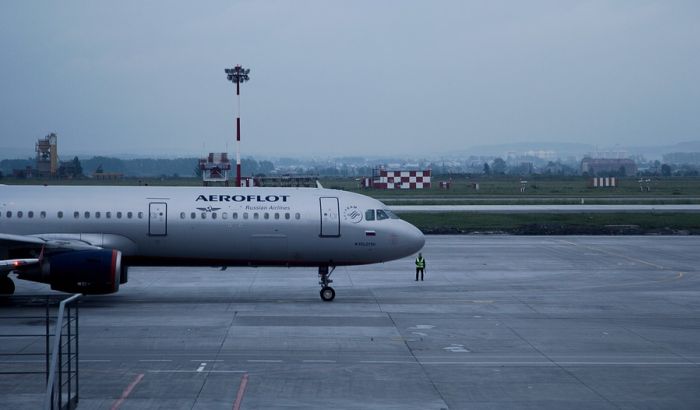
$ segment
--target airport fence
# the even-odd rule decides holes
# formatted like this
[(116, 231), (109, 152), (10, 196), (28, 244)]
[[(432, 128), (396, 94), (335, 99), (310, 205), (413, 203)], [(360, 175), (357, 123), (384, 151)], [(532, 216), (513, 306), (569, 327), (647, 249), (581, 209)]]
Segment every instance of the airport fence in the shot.
[[(0, 371), (0, 381), (5, 378), (22, 379), (21, 388), (16, 395), (27, 405), (26, 401), (34, 402), (45, 409), (71, 409), (77, 406), (79, 394), (79, 314), (78, 301), (82, 295), (77, 294), (66, 298), (62, 295), (32, 295), (12, 296), (0, 299)], [(4, 384), (12, 381), (6, 380)]]

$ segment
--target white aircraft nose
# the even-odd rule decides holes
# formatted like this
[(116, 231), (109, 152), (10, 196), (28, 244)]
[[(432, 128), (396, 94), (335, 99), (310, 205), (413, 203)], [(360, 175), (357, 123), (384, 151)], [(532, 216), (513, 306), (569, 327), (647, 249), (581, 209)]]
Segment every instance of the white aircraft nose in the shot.
[(412, 254), (417, 252), (421, 250), (424, 246), (425, 242), (425, 237), (423, 233), (417, 228), (413, 225), (409, 224), (412, 229), (409, 242), (412, 250), (410, 253)]
[(421, 231), (410, 223), (400, 220), (401, 224), (400, 231), (401, 229), (399, 245), (402, 256), (408, 256), (416, 253), (422, 249), (425, 243), (425, 237)]

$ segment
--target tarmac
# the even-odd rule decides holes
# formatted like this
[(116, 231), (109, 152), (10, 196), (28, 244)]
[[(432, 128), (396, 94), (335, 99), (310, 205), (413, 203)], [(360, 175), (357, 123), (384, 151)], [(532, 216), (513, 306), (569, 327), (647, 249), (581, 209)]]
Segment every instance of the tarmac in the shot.
[[(84, 297), (80, 310), (80, 409), (531, 409), (700, 408), (700, 238), (691, 236), (625, 236), (617, 237), (476, 235), (472, 236), (428, 236), (423, 253), (427, 262), (425, 281), (414, 281), (413, 258), (375, 265), (338, 268), (332, 277), (337, 295), (334, 302), (321, 302), (315, 270), (300, 268), (133, 268), (129, 280), (116, 295)], [(38, 409), (43, 386), (25, 377), (0, 376), (0, 409)], [(16, 281), (18, 295), (48, 292), (45, 285)], [(25, 341), (3, 342), (2, 351), (29, 349)], [(23, 306), (0, 306), (2, 315), (22, 314)], [(0, 356), (0, 367), (34, 365), (10, 360)]]

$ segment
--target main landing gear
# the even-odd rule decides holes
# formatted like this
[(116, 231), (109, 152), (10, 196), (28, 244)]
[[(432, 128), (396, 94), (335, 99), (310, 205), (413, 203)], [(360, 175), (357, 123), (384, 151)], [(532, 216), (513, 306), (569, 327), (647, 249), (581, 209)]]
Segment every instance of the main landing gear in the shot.
[(15, 285), (11, 278), (7, 276), (3, 276), (1, 277), (0, 278), (0, 295), (11, 295), (14, 293), (15, 289)]
[(328, 285), (333, 281), (329, 278), (335, 269), (335, 266), (331, 267), (329, 272), (329, 266), (319, 266), (319, 276), (320, 278), (319, 283), (321, 286), (320, 296), (323, 301), (328, 302), (332, 301), (335, 297), (335, 292), (333, 288)]

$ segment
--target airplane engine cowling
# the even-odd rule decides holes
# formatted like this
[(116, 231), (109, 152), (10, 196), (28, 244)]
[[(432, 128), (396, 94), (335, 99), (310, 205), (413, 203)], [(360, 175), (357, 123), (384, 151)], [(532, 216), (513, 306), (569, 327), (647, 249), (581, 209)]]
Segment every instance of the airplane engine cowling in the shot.
[(122, 256), (119, 250), (82, 250), (80, 251), (71, 251), (48, 256), (42, 269), (46, 283), (50, 284), (52, 289), (65, 292), (89, 294), (106, 294), (118, 292), (122, 275), (127, 275), (123, 270), (121, 260)]

